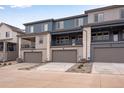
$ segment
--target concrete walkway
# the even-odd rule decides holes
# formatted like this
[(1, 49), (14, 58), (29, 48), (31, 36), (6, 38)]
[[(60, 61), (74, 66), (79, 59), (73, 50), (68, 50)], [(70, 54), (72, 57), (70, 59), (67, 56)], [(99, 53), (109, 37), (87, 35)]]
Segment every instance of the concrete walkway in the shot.
[(124, 88), (124, 75), (115, 75), (97, 74), (90, 74), (74, 73), (60, 72), (56, 72), (34, 71), (15, 70), (14, 70), (0, 70), (0, 87), (3, 88), (81, 88), (85, 87), (90, 88), (90, 87), (97, 88), (101, 87), (102, 88), (112, 88), (110, 87), (117, 88)]
[(96, 73), (105, 74), (124, 74), (124, 63), (93, 63), (92, 73)]
[(51, 72), (52, 71), (56, 71), (59, 72), (57, 71), (64, 72), (66, 71), (74, 65), (76, 64), (74, 63), (59, 63), (51, 62), (53, 63), (48, 63), (33, 70), (47, 71)]

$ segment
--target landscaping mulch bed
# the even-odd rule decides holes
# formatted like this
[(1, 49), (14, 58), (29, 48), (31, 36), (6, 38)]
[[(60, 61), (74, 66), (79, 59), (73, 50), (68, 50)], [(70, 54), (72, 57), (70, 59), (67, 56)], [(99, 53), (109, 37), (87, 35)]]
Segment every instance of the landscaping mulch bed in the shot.
[(76, 64), (67, 70), (66, 72), (70, 72), (83, 73), (91, 73), (92, 67), (92, 63), (76, 63)]
[(20, 68), (17, 70), (30, 70), (38, 67), (46, 64), (46, 62), (44, 63), (42, 63), (28, 67)]
[(13, 61), (9, 61), (7, 62), (0, 62), (0, 67), (8, 66), (9, 65), (13, 65), (17, 63), (18, 62)]

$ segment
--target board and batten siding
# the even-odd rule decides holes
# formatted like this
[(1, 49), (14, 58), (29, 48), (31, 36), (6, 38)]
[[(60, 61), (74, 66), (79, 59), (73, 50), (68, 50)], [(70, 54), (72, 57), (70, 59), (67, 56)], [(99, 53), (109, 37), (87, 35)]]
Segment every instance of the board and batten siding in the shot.
[(95, 15), (101, 13), (103, 13), (104, 17), (104, 21), (106, 21), (117, 20), (121, 18), (121, 10), (124, 9), (124, 7), (122, 7), (120, 8), (108, 9), (106, 10), (94, 12), (88, 13), (88, 23), (94, 23), (95, 21)]
[(52, 22), (45, 22), (43, 23), (39, 23), (25, 26), (26, 32), (29, 33), (30, 33), (30, 27), (33, 26), (34, 33), (35, 31), (36, 33), (39, 32), (43, 32), (44, 30), (44, 26), (43, 28), (44, 24), (48, 24), (48, 31), (52, 31)]
[[(64, 22), (64, 28), (62, 29), (71, 29), (79, 26), (76, 26), (76, 21), (78, 18), (74, 18), (72, 19), (60, 20)], [(83, 24), (81, 25), (87, 24), (87, 17), (79, 17), (79, 18), (83, 18)], [(54, 22), (54, 24), (53, 29), (56, 30), (57, 30), (57, 25), (56, 27), (57, 23), (58, 22), (60, 22), (58, 21), (56, 22)]]

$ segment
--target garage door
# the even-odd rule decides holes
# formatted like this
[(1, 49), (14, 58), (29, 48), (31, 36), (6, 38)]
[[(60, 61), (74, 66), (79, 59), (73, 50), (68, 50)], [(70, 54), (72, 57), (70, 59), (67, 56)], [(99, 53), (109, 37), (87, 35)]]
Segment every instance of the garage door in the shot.
[(38, 63), (42, 62), (42, 53), (40, 52), (25, 52), (24, 55), (24, 62), (31, 63)]
[(65, 51), (61, 50), (63, 51), (59, 50), (55, 50), (52, 52), (53, 58), (53, 62), (77, 62), (77, 51), (75, 50), (63, 50)]
[(95, 62), (124, 62), (124, 48), (95, 48), (94, 51), (94, 58), (93, 58)]

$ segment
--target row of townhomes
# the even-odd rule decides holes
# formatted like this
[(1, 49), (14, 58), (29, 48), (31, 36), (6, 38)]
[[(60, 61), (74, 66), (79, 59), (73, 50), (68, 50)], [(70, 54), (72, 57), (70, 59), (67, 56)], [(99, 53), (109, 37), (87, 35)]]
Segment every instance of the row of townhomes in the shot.
[[(4, 60), (15, 59), (16, 55), (16, 54), (13, 53), (18, 53), (18, 61), (27, 62), (83, 62), (81, 61), (86, 60), (89, 62), (124, 62), (124, 6), (122, 5), (112, 5), (114, 6), (110, 6), (94, 9), (88, 10), (83, 14), (57, 19), (51, 19), (43, 20), (27, 23), (24, 24), (25, 28), (25, 33), (21, 32), (20, 29), (15, 28), (6, 24), (1, 24), (0, 33), (1, 31), (0, 35), (5, 36), (7, 37), (0, 39), (0, 50), (2, 51), (0, 55), (2, 56), (1, 61), (5, 57), (5, 59)], [(8, 29), (11, 33), (6, 32)], [(3, 56), (4, 55), (2, 54), (7, 55)]]

